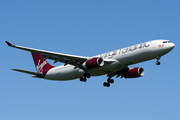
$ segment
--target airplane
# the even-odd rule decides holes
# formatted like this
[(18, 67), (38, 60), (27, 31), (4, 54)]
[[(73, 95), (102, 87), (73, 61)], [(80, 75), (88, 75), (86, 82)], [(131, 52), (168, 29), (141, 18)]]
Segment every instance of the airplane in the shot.
[[(107, 75), (108, 79), (107, 78), (107, 82), (102, 83), (104, 87), (110, 87), (110, 84), (114, 83), (114, 80), (111, 78), (115, 76), (123, 78), (133, 78), (142, 77), (144, 74), (144, 70), (142, 67), (138, 67), (130, 68), (127, 66), (142, 62), (154, 59), (157, 59), (156, 64), (156, 65), (160, 65), (159, 61), (161, 57), (169, 52), (175, 47), (175, 43), (172, 43), (168, 40), (160, 39), (162, 40), (154, 40), (143, 43), (138, 44), (128, 47), (109, 52), (91, 57), (86, 57), (73, 55), (65, 54), (54, 52), (31, 48), (22, 46), (14, 45), (7, 41), (4, 42), (6, 42), (8, 46), (31, 52), (35, 65), (37, 72), (28, 71), (26, 70), (16, 69), (12, 69), (12, 70), (29, 74), (36, 78), (41, 78), (51, 80), (63, 81), (72, 80), (79, 78), (81, 82), (86, 82), (88, 77), (89, 78), (92, 76), (96, 76)], [(45, 59), (49, 59), (54, 61), (54, 63), (61, 62), (65, 64), (60, 66), (55, 67), (50, 64)]]

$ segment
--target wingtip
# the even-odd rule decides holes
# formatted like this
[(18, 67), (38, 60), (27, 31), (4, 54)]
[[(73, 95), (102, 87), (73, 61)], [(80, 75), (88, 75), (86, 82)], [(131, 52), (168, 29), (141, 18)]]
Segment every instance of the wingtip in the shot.
[(8, 46), (13, 46), (10, 42), (6, 41), (5, 41)]

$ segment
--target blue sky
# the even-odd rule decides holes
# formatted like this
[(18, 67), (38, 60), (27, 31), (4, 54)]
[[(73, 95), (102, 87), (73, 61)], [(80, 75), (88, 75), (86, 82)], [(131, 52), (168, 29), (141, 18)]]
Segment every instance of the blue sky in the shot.
[[(167, 0), (155, 0), (147, 1), (141, 0), (137, 1), (131, 0), (112, 1), (108, 0), (75, 1), (71, 0), (66, 1), (56, 0), (33, 0), (29, 1), (19, 0), (16, 1), (10, 0), (0, 1), (0, 35), (1, 67), (0, 90), (0, 120), (37, 120), (41, 119), (46, 120), (55, 120), (59, 119), (66, 120), (74, 119), (83, 120), (108, 120), (110, 119), (117, 120), (121, 119), (126, 120), (160, 120), (158, 119), (168, 120), (172, 119), (176, 120), (180, 119), (180, 94), (179, 63), (180, 59), (179, 54), (180, 32), (180, 1), (176, 0), (169, 1)], [(177, 45), (170, 53), (162, 57), (160, 66), (155, 65), (155, 60), (144, 62), (129, 67), (143, 67), (145, 70), (145, 74), (143, 77), (129, 80), (117, 78), (114, 84), (109, 88), (105, 88), (102, 84), (107, 79), (106, 76), (96, 77), (92, 77), (85, 83), (75, 80), (63, 82), (43, 80), (33, 78), (29, 75), (12, 71), (9, 69), (17, 68), (35, 71), (34, 64), (30, 53), (16, 49), (11, 48), (6, 45), (4, 41), (8, 40), (14, 44), (47, 50), (63, 53), (84, 56), (91, 56), (155, 39), (168, 39)], [(61, 63), (56, 63), (55, 66), (61, 65)]]

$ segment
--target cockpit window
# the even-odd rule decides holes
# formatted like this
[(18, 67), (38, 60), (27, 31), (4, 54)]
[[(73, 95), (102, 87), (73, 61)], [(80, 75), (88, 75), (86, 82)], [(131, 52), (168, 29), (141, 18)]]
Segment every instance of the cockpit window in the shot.
[(170, 41), (163, 41), (163, 43), (170, 43)]

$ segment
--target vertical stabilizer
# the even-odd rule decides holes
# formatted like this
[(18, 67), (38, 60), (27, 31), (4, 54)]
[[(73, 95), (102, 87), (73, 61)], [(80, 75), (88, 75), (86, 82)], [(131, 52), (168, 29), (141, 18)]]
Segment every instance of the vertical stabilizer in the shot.
[(36, 69), (38, 73), (42, 73), (44, 75), (41, 77), (44, 77), (49, 70), (55, 66), (50, 65), (46, 60), (43, 59), (45, 58), (40, 57), (40, 54), (31, 52), (35, 65)]

